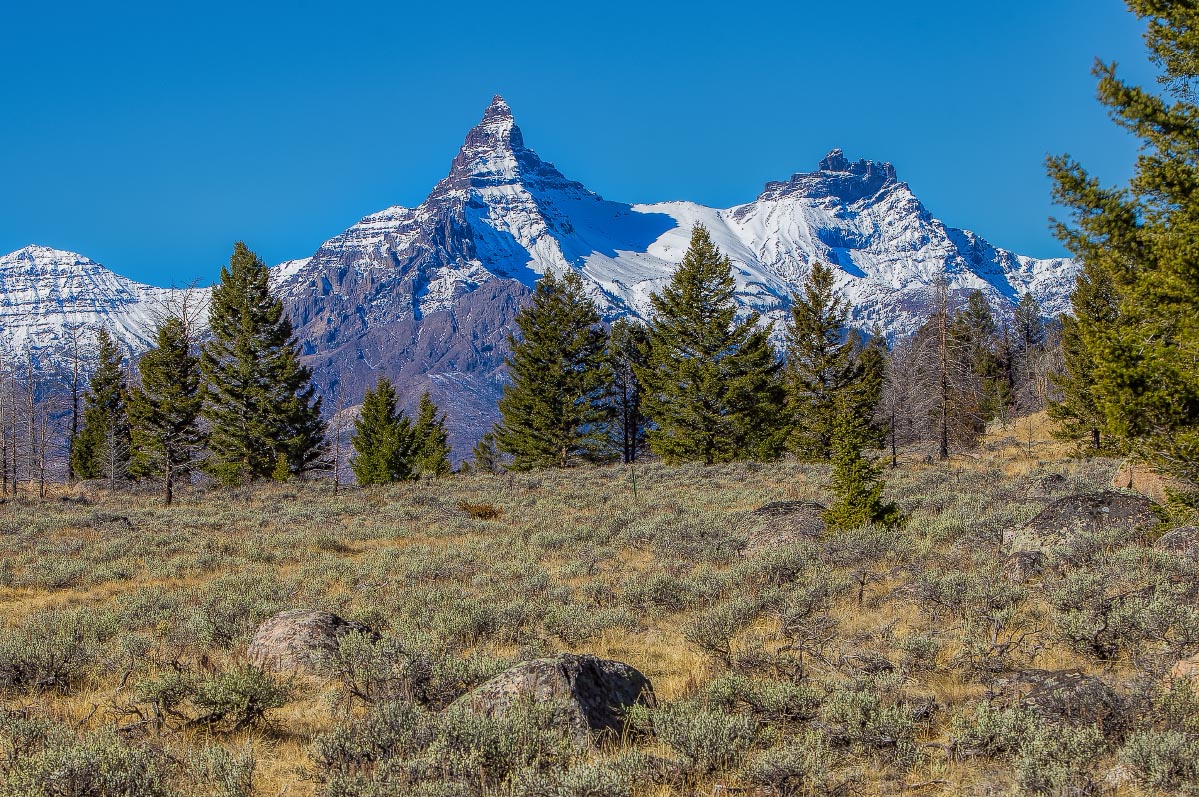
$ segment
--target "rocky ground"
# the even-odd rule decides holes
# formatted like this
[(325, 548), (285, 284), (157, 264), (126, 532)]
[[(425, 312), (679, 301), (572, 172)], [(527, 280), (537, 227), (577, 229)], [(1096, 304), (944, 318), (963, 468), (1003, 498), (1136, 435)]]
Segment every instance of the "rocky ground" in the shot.
[(11, 499), (0, 508), (0, 795), (530, 795), (594, 797), (622, 795), (1121, 794), (1184, 793), (1199, 788), (1199, 698), (1190, 679), (1199, 669), (1199, 532), (1162, 517), (1148, 498), (1110, 486), (1119, 462), (1060, 460), (1017, 425), (978, 454), (943, 466), (908, 463), (889, 473), (889, 494), (908, 513), (905, 527), (828, 534), (817, 507), (828, 502), (825, 469), (792, 463), (678, 468), (639, 466), (635, 495), (627, 468), (458, 478), (366, 491), (300, 484), (191, 495), (170, 510), (135, 495), (74, 492), (46, 503)]

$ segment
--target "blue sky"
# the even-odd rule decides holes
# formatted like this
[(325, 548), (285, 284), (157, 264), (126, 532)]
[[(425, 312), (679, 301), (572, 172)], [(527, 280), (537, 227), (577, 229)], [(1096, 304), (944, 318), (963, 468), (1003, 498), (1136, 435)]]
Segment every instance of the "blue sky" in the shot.
[(754, 199), (765, 182), (810, 170), (830, 148), (843, 147), (848, 156), (891, 161), (936, 216), (1022, 253), (1049, 257), (1063, 252), (1047, 228), (1052, 209), (1042, 160), (1049, 153), (1070, 152), (1108, 182), (1127, 178), (1136, 149), (1094, 100), (1093, 58), (1117, 59), (1128, 78), (1150, 81), (1137, 23), (1120, 0), (1011, 0), (1005, 3), (867, 0), (769, 2), (443, 3), (246, 3), (5, 4), (0, 10), (0, 109), (0, 253), (37, 243), (81, 252), (132, 278), (161, 285), (212, 281), (238, 238), (272, 263), (303, 256), (366, 214), (393, 204), (416, 205), (440, 177), (494, 92), (508, 99), (529, 145), (571, 177), (610, 199), (635, 202), (683, 198), (722, 207)]

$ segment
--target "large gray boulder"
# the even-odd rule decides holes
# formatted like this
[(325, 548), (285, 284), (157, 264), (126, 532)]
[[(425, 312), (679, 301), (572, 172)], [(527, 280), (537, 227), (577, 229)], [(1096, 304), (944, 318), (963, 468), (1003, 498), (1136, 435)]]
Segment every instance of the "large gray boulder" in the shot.
[(1098, 725), (1105, 735), (1116, 736), (1124, 730), (1126, 722), (1125, 702), (1113, 688), (1098, 678), (1073, 670), (1050, 671), (1030, 669), (1010, 674), (995, 680), (990, 687), (990, 696), (992, 704), (1004, 708), (1025, 708), (1044, 722), (1074, 725)]
[(634, 704), (655, 705), (653, 689), (648, 679), (636, 669), (627, 664), (590, 655), (560, 654), (522, 663), (496, 676), (455, 701), (450, 710), (463, 710), (489, 717), (501, 716), (514, 705), (529, 701), (540, 704), (552, 703), (559, 709), (564, 732), (581, 747), (593, 747), (598, 737), (609, 735), (620, 736), (624, 727), (624, 712)]
[(377, 640), (378, 634), (368, 627), (327, 612), (310, 610), (294, 610), (282, 612), (265, 621), (257, 630), (249, 645), (247, 653), (251, 663), (264, 669), (280, 672), (319, 672), (325, 665), (331, 655), (336, 652), (342, 636), (356, 632)]
[(1109, 490), (1064, 497), (1050, 504), (1029, 522), (1018, 528), (1005, 531), (1003, 542), (1009, 551), (1048, 551), (1071, 544), (1079, 535), (1118, 527), (1133, 532), (1150, 528), (1158, 522), (1153, 502), (1144, 496)]
[(826, 509), (823, 505), (810, 501), (780, 501), (767, 504), (749, 513), (748, 524), (748, 542), (744, 550), (744, 555), (750, 555), (784, 545), (809, 540), (819, 539), (827, 528), (823, 516)]
[(1171, 530), (1156, 541), (1153, 547), (1157, 550), (1172, 554), (1181, 558), (1199, 562), (1199, 527), (1191, 526), (1185, 526)]

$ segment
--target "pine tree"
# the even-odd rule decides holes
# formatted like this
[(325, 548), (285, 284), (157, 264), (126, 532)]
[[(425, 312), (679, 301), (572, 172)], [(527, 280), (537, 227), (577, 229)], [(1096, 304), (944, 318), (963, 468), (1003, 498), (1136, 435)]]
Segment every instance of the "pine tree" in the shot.
[(299, 350), (281, 302), (270, 292), (268, 267), (241, 242), (237, 242), (228, 266), (222, 269), (220, 282), (212, 291), (209, 323), (212, 338), (203, 348), (201, 366), (208, 386), (203, 414), (211, 429), (209, 464), (215, 476), (228, 483), (274, 476), (279, 455), (284, 455), (289, 471), (295, 475), (311, 469), (322, 453), (324, 426), (309, 369), (299, 364)]
[(98, 361), (84, 398), (83, 425), (75, 438), (71, 456), (71, 469), (76, 476), (83, 479), (108, 478), (111, 484), (128, 476), (130, 444), (130, 431), (127, 413), (127, 388), (120, 350), (107, 330), (102, 327), (97, 332)]
[(571, 270), (559, 279), (549, 272), (539, 280), (531, 302), (520, 310), (515, 319), (521, 338), (509, 337), (512, 353), (507, 361), (511, 382), (505, 386), (499, 405), (501, 420), (495, 431), (498, 449), (512, 456), (511, 468), (517, 470), (552, 467), (565, 468), (581, 462), (601, 461), (610, 455), (607, 434), (610, 418), (607, 393), (612, 380), (606, 353), (607, 338), (594, 303), (587, 297), (581, 277)]
[(446, 416), (440, 413), (437, 406), (433, 401), (429, 392), (425, 391), (422, 395), (419, 403), (418, 414), (413, 430), (415, 445), (413, 456), (414, 469), (418, 474), (439, 477), (449, 474), (451, 470), (449, 456), (451, 451), (448, 441), (448, 434), (445, 424)]
[(1026, 292), (1021, 298), (1014, 313), (1013, 325), (1014, 331), (1014, 348), (1017, 353), (1026, 352), (1044, 343), (1046, 338), (1046, 330), (1040, 306), (1031, 293)]
[(162, 481), (166, 505), (172, 504), (176, 485), (190, 473), (202, 450), (205, 437), (199, 425), (199, 417), (203, 404), (203, 391), (198, 357), (192, 354), (190, 340), (184, 323), (179, 318), (168, 318), (159, 325), (155, 333), (155, 347), (138, 360), (141, 385), (130, 392), (129, 413), (132, 424), (132, 474), (142, 478), (154, 478)]
[[(852, 393), (858, 393), (861, 400), (857, 410), (871, 419), (880, 396), (881, 384), (881, 364), (876, 361), (877, 351), (871, 353), (870, 367), (877, 369), (868, 374), (861, 359), (863, 345), (860, 334), (848, 330), (849, 302), (835, 290), (833, 269), (817, 261), (805, 280), (802, 293), (792, 294), (791, 310), (786, 329), (786, 364), (784, 379), (787, 391), (788, 413), (793, 424), (788, 445), (799, 458), (815, 461), (827, 461), (833, 453), (832, 439), (840, 404)], [(868, 377), (872, 383), (868, 388), (861, 385)]]
[(636, 369), (644, 367), (648, 361), (648, 333), (644, 325), (622, 318), (611, 324), (609, 348), (612, 366), (615, 422), (613, 431), (614, 447), (620, 451), (622, 462), (627, 464), (635, 462), (647, 447), (646, 422), (641, 411), (641, 387), (636, 374)]
[(649, 362), (633, 369), (642, 386), (642, 410), (653, 426), (648, 433), (650, 449), (668, 463), (696, 461), (708, 464), (741, 459), (763, 459), (777, 456), (784, 442), (780, 417), (785, 397), (778, 375), (780, 367), (769, 341), (771, 327), (759, 328), (756, 312), (738, 323), (734, 298), (735, 285), (730, 260), (720, 252), (702, 225), (695, 225), (687, 253), (662, 293), (651, 296), (654, 315), (649, 331)]
[[(1157, 93), (1123, 82), (1113, 64), (1096, 63), (1099, 97), (1115, 121), (1142, 141), (1133, 176), (1126, 187), (1106, 188), (1068, 155), (1048, 160), (1056, 200), (1071, 211), (1072, 224), (1058, 224), (1058, 236), (1084, 264), (1074, 301), (1085, 308), (1062, 331), (1069, 373), (1064, 399), (1057, 412), (1075, 432), (1092, 424), (1090, 402), (1095, 410), (1092, 440), (1110, 435), (1140, 458), (1180, 479), (1191, 490), (1199, 488), (1199, 291), (1199, 8), (1193, 0), (1126, 0), (1134, 15), (1149, 23), (1145, 39), (1165, 90)], [(1108, 290), (1113, 304), (1103, 301)]]
[(418, 444), (410, 421), (397, 407), (398, 399), (394, 386), (381, 375), (375, 389), (366, 392), (351, 440), (355, 454), (351, 463), (351, 467), (359, 484), (364, 486), (386, 484), (416, 477), (413, 461)]
[(834, 429), (831, 488), (837, 499), (824, 515), (829, 528), (835, 530), (848, 530), (871, 524), (890, 526), (900, 523), (901, 515), (898, 507), (883, 500), (884, 483), (881, 478), (882, 468), (866, 451), (873, 446), (874, 432), (864, 418), (850, 405), (839, 406)]
[(483, 473), (500, 473), (504, 468), (494, 431), (489, 431), (473, 446), (472, 455), (473, 459), (471, 468), (474, 472)]

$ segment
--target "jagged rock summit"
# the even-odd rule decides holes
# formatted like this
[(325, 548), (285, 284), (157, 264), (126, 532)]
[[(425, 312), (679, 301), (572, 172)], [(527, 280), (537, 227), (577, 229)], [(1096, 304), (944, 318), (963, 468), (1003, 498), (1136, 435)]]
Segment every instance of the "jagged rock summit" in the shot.
[[(812, 170), (767, 185), (754, 201), (723, 210), (685, 201), (635, 205), (607, 200), (567, 177), (528, 146), (508, 104), (497, 95), (467, 135), (447, 174), (417, 208), (391, 207), (372, 214), (325, 242), (312, 256), (277, 266), (274, 276), (328, 406), (356, 404), (381, 372), (394, 379), (413, 402), (424, 387), (449, 411), (452, 444), (462, 453), (493, 420), (513, 316), (539, 277), (547, 272), (579, 271), (606, 317), (650, 317), (650, 295), (664, 287), (684, 254), (693, 224), (703, 223), (733, 263), (740, 307), (777, 323), (785, 317), (791, 296), (816, 260), (835, 266), (838, 286), (854, 305), (852, 323), (867, 330), (877, 325), (893, 337), (913, 331), (923, 319), (935, 282), (944, 275), (952, 295), (978, 288), (1000, 310), (1009, 310), (1024, 292), (1032, 292), (1049, 316), (1066, 310), (1076, 268), (1070, 260), (1027, 258), (994, 246), (973, 233), (947, 226), (931, 215), (889, 163), (851, 159), (834, 149)], [(91, 321), (109, 321), (131, 350), (144, 348), (149, 333), (138, 327), (138, 309), (156, 289), (125, 282), (124, 290), (86, 287), (96, 306)], [(30, 338), (33, 325), (61, 328), (70, 314), (45, 290), (27, 290), (8, 299), (24, 308), (4, 329), (10, 340)], [(40, 282), (47, 275), (36, 262), (23, 270), (24, 279)]]

